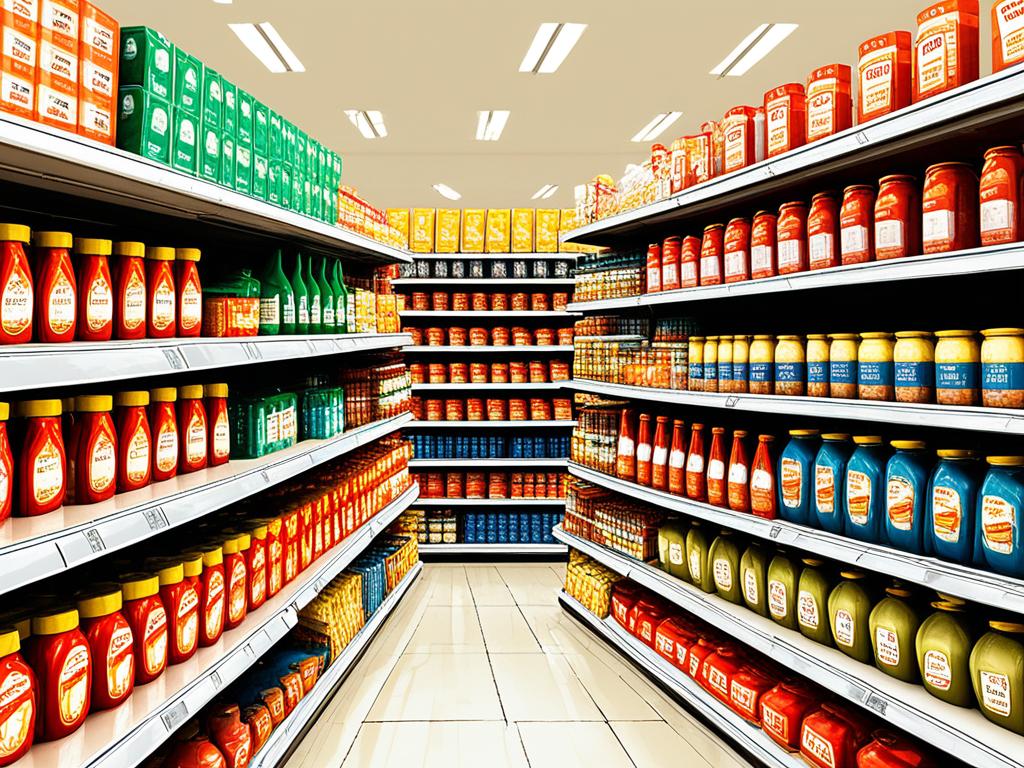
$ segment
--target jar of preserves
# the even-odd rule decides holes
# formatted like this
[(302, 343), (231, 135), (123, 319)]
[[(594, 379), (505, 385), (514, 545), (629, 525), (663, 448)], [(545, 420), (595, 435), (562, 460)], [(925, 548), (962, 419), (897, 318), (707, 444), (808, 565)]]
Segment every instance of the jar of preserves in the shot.
[(732, 392), (737, 393), (748, 393), (750, 342), (750, 337), (745, 335), (738, 335), (733, 337), (732, 357), (733, 385)]
[(794, 335), (780, 335), (775, 346), (774, 357), (774, 367), (775, 395), (802, 396), (806, 394), (806, 357), (802, 337)]
[(1020, 735), (1024, 735), (1024, 624), (1001, 621), (989, 621), (989, 630), (978, 641), (972, 650), (969, 662), (974, 693), (980, 709), (989, 720)]
[(719, 392), (730, 393), (734, 391), (733, 386), (733, 336), (720, 336), (718, 347), (718, 372), (717, 377), (719, 385)]
[(787, 83), (764, 93), (763, 101), (766, 123), (766, 156), (771, 158), (805, 144), (806, 121), (806, 97), (803, 83)]
[(885, 332), (868, 332), (860, 334), (861, 340), (858, 350), (858, 398), (866, 400), (891, 401), (895, 399), (894, 370), (894, 348), (893, 335)]
[(30, 227), (16, 224), (0, 224), (0, 345), (31, 342), (33, 327), (34, 290), (32, 274), (25, 246), (31, 241)]
[(652, 293), (661, 292), (661, 274), (662, 270), (661, 259), (661, 245), (657, 243), (652, 243), (648, 245), (646, 261), (646, 293)]
[(777, 269), (779, 275), (801, 272), (808, 270), (807, 232), (808, 206), (802, 202), (790, 202), (782, 205), (779, 211), (776, 227)]
[(703, 353), (704, 378), (702, 392), (719, 392), (718, 369), (718, 350), (719, 336), (708, 336), (705, 341)]
[(699, 286), (721, 285), (723, 281), (724, 224), (713, 224), (706, 227), (703, 234), (700, 253)]
[(751, 225), (750, 220), (745, 218), (734, 218), (728, 223), (724, 237), (724, 283), (740, 282), (750, 279), (750, 247)]
[(774, 372), (775, 350), (774, 336), (768, 335), (755, 335), (749, 349), (749, 393), (754, 394), (770, 395), (774, 393)]
[(928, 550), (938, 557), (967, 565), (972, 561), (973, 553), (977, 492), (981, 480), (979, 463), (975, 454), (969, 450), (955, 449), (943, 449), (936, 452), (940, 459), (930, 477), (926, 502), (925, 538), (928, 543)]
[(935, 612), (921, 623), (916, 639), (916, 651), (919, 671), (923, 687), (932, 695), (955, 706), (972, 707), (974, 702), (970, 678), (970, 653), (973, 643), (972, 631), (961, 601), (938, 601), (930, 603)]
[(680, 264), (681, 260), (682, 239), (678, 236), (666, 238), (662, 243), (661, 268), (661, 287), (663, 291), (678, 290), (681, 286)]
[(985, 154), (985, 159), (979, 184), (980, 214), (980, 240), (982, 245), (993, 245), (1020, 241), (1024, 234), (1024, 155), (1018, 147), (1002, 146), (989, 149)]
[(919, 683), (919, 672), (916, 660), (916, 641), (920, 620), (911, 602), (912, 593), (898, 585), (886, 588), (886, 596), (872, 609), (869, 620), (874, 658), (876, 667), (887, 674), (909, 683)]
[(691, 391), (703, 391), (704, 377), (703, 354), (705, 338), (701, 336), (690, 336), (688, 343), (688, 389)]
[(759, 211), (754, 216), (751, 227), (751, 279), (757, 279), (774, 276), (777, 272), (776, 257), (776, 214), (766, 211)]
[(813, 196), (807, 220), (808, 248), (808, 260), (811, 271), (839, 265), (839, 237), (838, 239), (839, 205), (833, 192), (822, 192)]
[(958, 162), (949, 162), (930, 166), (926, 172), (922, 197), (922, 241), (924, 254), (954, 251), (977, 247), (979, 238), (978, 215), (978, 180), (970, 164)]
[(930, 333), (922, 331), (902, 331), (895, 334), (897, 340), (894, 347), (894, 368), (895, 398), (897, 402), (918, 403), (933, 403), (935, 390), (934, 381), (934, 344)]
[(965, 406), (976, 405), (980, 402), (981, 370), (980, 361), (980, 348), (974, 332), (967, 330), (945, 330), (936, 332), (937, 341), (935, 351), (936, 402), (940, 404)]
[(1024, 538), (1021, 533), (1024, 522), (1021, 518), (1024, 507), (1024, 456), (988, 456), (986, 460), (989, 467), (978, 494), (975, 551), (981, 564), (1001, 574), (1019, 578), (1024, 575)]
[(806, 93), (807, 109), (806, 116), (807, 122), (806, 139), (808, 144), (852, 127), (852, 71), (849, 65), (834, 63), (819, 67), (811, 72), (807, 78)]
[(925, 452), (925, 442), (915, 440), (895, 440), (890, 442), (896, 453), (888, 460), (886, 468), (886, 493), (884, 527), (884, 539), (890, 546), (916, 554), (925, 554), (926, 491), (932, 464)]
[(807, 395), (811, 397), (829, 397), (829, 344), (827, 334), (808, 334), (806, 348), (807, 368)]
[(987, 407), (1000, 407), (1019, 408), (1024, 407), (1024, 328), (995, 328), (981, 331), (984, 340), (981, 346), (981, 356), (982, 404)]
[(691, 288), (698, 287), (700, 276), (701, 239), (694, 236), (688, 236), (683, 239), (680, 257), (680, 288)]
[(921, 234), (920, 195), (916, 179), (912, 176), (896, 174), (883, 177), (879, 183), (879, 189), (874, 208), (874, 247), (875, 259), (880, 261), (917, 255), (921, 253)]
[(844, 189), (842, 205), (839, 216), (840, 222), (840, 244), (841, 264), (846, 265), (868, 262), (874, 259), (874, 228), (873, 215), (875, 204), (875, 189), (869, 185), (853, 185)]

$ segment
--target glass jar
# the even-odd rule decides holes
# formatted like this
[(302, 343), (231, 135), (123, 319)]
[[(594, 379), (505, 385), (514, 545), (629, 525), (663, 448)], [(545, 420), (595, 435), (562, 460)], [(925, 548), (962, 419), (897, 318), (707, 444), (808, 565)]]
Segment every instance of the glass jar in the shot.
[(973, 331), (963, 330), (936, 331), (937, 342), (935, 353), (936, 402), (940, 404), (968, 406), (977, 405), (980, 400), (980, 348)]
[(844, 190), (840, 214), (840, 244), (841, 264), (846, 265), (868, 262), (874, 258), (874, 231), (872, 225), (872, 217), (875, 204), (875, 189), (869, 185), (852, 185)]
[(1024, 328), (995, 328), (982, 331), (981, 361), (982, 405), (989, 407), (1024, 408)]
[(773, 335), (755, 335), (749, 350), (749, 392), (755, 394), (770, 395), (774, 393), (774, 373), (775, 347)]
[(978, 494), (978, 503), (974, 550), (979, 563), (998, 573), (1017, 578), (1024, 576), (1024, 559), (1021, 512), (1024, 507), (1024, 456), (988, 456), (986, 460), (989, 467)]
[(775, 365), (775, 395), (803, 396), (806, 391), (806, 356), (803, 342), (800, 336), (792, 335), (780, 335), (776, 344), (774, 353)]
[(934, 344), (930, 333), (922, 331), (902, 331), (895, 334), (897, 340), (894, 347), (894, 368), (895, 398), (897, 402), (914, 403), (931, 403), (934, 399)]
[(704, 380), (703, 392), (719, 392), (718, 369), (718, 352), (719, 336), (707, 336), (705, 342), (703, 352)]
[(978, 179), (971, 165), (961, 162), (944, 162), (929, 167), (926, 172), (922, 195), (922, 234), (923, 252), (928, 254), (961, 250), (976, 247), (979, 241), (978, 204)]
[(972, 563), (977, 492), (981, 480), (979, 463), (974, 451), (959, 449), (942, 449), (937, 452), (939, 461), (931, 475), (927, 495), (927, 502), (925, 541), (929, 551), (936, 556), (966, 565)]
[(894, 364), (893, 360), (894, 346), (892, 334), (884, 332), (870, 332), (860, 334), (861, 342), (858, 348), (858, 398), (866, 400), (887, 401), (894, 401)]
[(807, 395), (811, 397), (829, 397), (829, 345), (826, 334), (809, 334), (807, 338), (806, 354), (807, 360)]
[(719, 389), (719, 392), (730, 393), (734, 392), (733, 383), (733, 336), (720, 336), (718, 348), (718, 372), (717, 376)]
[(705, 338), (701, 336), (691, 336), (688, 342), (688, 389), (691, 391), (703, 391), (704, 379), (703, 353)]
[(980, 238), (982, 246), (1016, 242), (1021, 240), (1024, 233), (1024, 200), (1021, 195), (1024, 184), (1024, 158), (1019, 147), (1009, 146), (993, 147), (985, 152), (983, 168), (979, 186), (980, 208)]
[(732, 366), (733, 376), (732, 389), (733, 393), (748, 393), (750, 342), (750, 336), (738, 335), (733, 337)]
[(916, 179), (908, 175), (891, 175), (882, 178), (879, 183), (879, 189), (874, 208), (874, 244), (876, 260), (886, 260), (917, 255), (921, 253), (921, 236), (920, 195)]
[(829, 387), (830, 397), (837, 398), (854, 399), (857, 395), (858, 365), (858, 353), (857, 334), (848, 333), (830, 334), (829, 363)]
[(839, 244), (837, 236), (839, 213), (839, 205), (834, 194), (830, 192), (821, 192), (813, 196), (808, 216), (807, 225), (809, 261), (809, 269), (815, 270), (839, 266)]

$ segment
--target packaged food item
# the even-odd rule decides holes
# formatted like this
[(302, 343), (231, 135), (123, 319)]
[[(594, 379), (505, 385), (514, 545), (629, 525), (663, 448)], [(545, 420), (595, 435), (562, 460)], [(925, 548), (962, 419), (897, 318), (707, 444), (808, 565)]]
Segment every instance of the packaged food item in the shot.
[(727, 473), (727, 498), (729, 508), (735, 512), (750, 513), (749, 477), (750, 473), (750, 462), (747, 456), (745, 441), (747, 437), (747, 432), (743, 430), (734, 430), (730, 452)]
[(979, 185), (980, 213), (980, 240), (982, 245), (1016, 242), (1024, 237), (1024, 158), (1019, 147), (1002, 146), (987, 150)]
[(750, 220), (743, 218), (734, 218), (728, 223), (724, 236), (724, 283), (731, 283), (749, 280), (751, 275), (750, 255), (750, 237), (751, 229)]
[(747, 608), (764, 617), (769, 616), (766, 590), (767, 578), (768, 558), (764, 549), (759, 544), (755, 543), (747, 547), (740, 560), (739, 571), (743, 600)]
[(841, 264), (845, 265), (868, 262), (874, 259), (874, 241), (875, 229), (873, 221), (873, 215), (875, 204), (875, 190), (869, 185), (853, 185), (844, 190), (842, 204), (839, 215)]
[(237, 704), (216, 705), (208, 714), (207, 723), (211, 739), (223, 755), (228, 768), (245, 768), (254, 754), (253, 745), (253, 737), (248, 724), (242, 722), (240, 710)]
[(35, 232), (31, 239), (36, 252), (36, 258), (33, 271), (35, 302), (35, 328), (36, 340), (45, 343), (69, 342), (75, 338), (78, 293), (70, 253), (73, 243), (72, 234), (65, 232)]
[(863, 571), (848, 568), (840, 572), (841, 580), (832, 590), (828, 599), (828, 608), (832, 637), (837, 648), (849, 656), (865, 664), (873, 663), (873, 644), (870, 617), (875, 601)]
[(30, 227), (14, 224), (0, 224), (0, 345), (30, 342), (32, 335), (34, 292), (33, 279), (25, 249), (31, 238)]
[(854, 436), (855, 449), (847, 465), (845, 493), (846, 518), (844, 522), (844, 535), (864, 541), (877, 543), (883, 541), (883, 524), (885, 495), (884, 474), (887, 456), (879, 436)]
[(186, 729), (184, 733), (178, 737), (164, 763), (165, 768), (195, 768), (199, 765), (203, 768), (228, 768), (228, 765), (219, 749), (204, 735), (199, 732), (198, 725), (193, 725), (191, 730)]
[(535, 251), (541, 253), (554, 253), (558, 251), (559, 209), (536, 209), (535, 214), (534, 247)]
[(937, 340), (935, 353), (936, 403), (948, 405), (977, 405), (980, 401), (981, 376), (980, 347), (973, 331), (963, 330), (936, 331)]
[(698, 286), (700, 277), (701, 239), (694, 236), (688, 236), (683, 239), (680, 257), (680, 288), (692, 288)]
[(92, 659), (87, 639), (79, 627), (79, 615), (77, 609), (60, 606), (41, 610), (32, 617), (32, 635), (25, 657), (36, 676), (38, 694), (35, 727), (35, 741), (42, 742), (56, 740), (75, 732), (83, 723), (89, 711), (91, 701)]
[(920, 197), (915, 178), (907, 175), (892, 175), (881, 178), (874, 209), (874, 256), (878, 261), (917, 255), (921, 253), (921, 234)]
[(747, 393), (749, 389), (750, 336), (738, 335), (733, 337), (733, 392), (740, 393)]
[(895, 451), (886, 464), (886, 511), (884, 527), (885, 539), (890, 546), (917, 554), (924, 554), (926, 492), (931, 466), (925, 455), (925, 442), (912, 440), (895, 440), (890, 442)]
[(724, 427), (712, 427), (712, 438), (707, 461), (706, 484), (707, 502), (717, 507), (725, 507), (727, 503), (727, 496), (725, 476), (726, 470), (724, 448)]
[(926, 751), (915, 742), (887, 730), (880, 729), (873, 732), (873, 740), (861, 749), (857, 755), (857, 768), (871, 768), (885, 766), (904, 766), (916, 768), (928, 768), (934, 764)]
[(682, 496), (686, 493), (685, 475), (686, 457), (685, 434), (685, 423), (680, 420), (673, 420), (673, 429), (668, 464), (668, 489), (670, 493)]
[(11, 516), (13, 505), (13, 490), (15, 473), (14, 460), (7, 429), (7, 423), (10, 413), (10, 405), (5, 402), (0, 402), (0, 524)]
[(651, 486), (652, 478), (652, 455), (653, 451), (651, 429), (651, 415), (643, 412), (639, 417), (639, 424), (635, 449), (635, 480), (639, 485)]
[(991, 7), (992, 63), (992, 72), (998, 72), (1024, 59), (1024, 17), (1021, 13), (1021, 3), (1017, 0), (996, 0)]
[(16, 762), (27, 753), (32, 744), (36, 725), (38, 686), (35, 676), (21, 652), (21, 641), (19, 631), (13, 627), (4, 627), (0, 632), (0, 689), (5, 695), (3, 708), (0, 712), (0, 731), (4, 736), (4, 744), (0, 764), (9, 765)]
[(946, 0), (930, 6), (919, 13), (917, 17), (918, 26), (914, 52), (914, 79), (913, 100), (916, 102), (960, 86), (977, 79), (979, 75), (979, 25), (977, 0)]
[(815, 194), (812, 200), (807, 220), (808, 258), (809, 269), (814, 270), (838, 266), (840, 262), (839, 221), (839, 206), (834, 194), (829, 191)]
[(147, 336), (151, 338), (169, 338), (174, 336), (176, 331), (176, 290), (172, 266), (175, 259), (175, 249), (166, 247), (147, 247), (145, 253), (146, 265), (147, 305)]
[(21, 448), (17, 455), (17, 474), (14, 485), (17, 490), (16, 515), (24, 517), (44, 514), (59, 508), (64, 502), (66, 494), (66, 456), (61, 424), (62, 403), (59, 399), (24, 401), (18, 404), (17, 415), (25, 419)]
[(814, 460), (814, 495), (811, 520), (824, 530), (838, 534), (842, 533), (845, 514), (843, 510), (846, 466), (851, 450), (849, 443), (849, 435), (841, 433), (827, 433), (822, 435), (822, 444)]
[(989, 630), (975, 644), (970, 657), (970, 670), (975, 698), (982, 713), (991, 721), (1018, 734), (1024, 735), (1024, 625), (1005, 621), (988, 621)]
[(915, 651), (915, 646), (920, 620), (910, 601), (913, 593), (898, 586), (886, 588), (886, 596), (872, 609), (869, 620), (876, 668), (905, 682), (916, 683), (920, 680)]
[(193, 656), (198, 647), (199, 619), (199, 595), (194, 581), (201, 575), (202, 559), (200, 553), (186, 553), (180, 559), (168, 560), (155, 564), (157, 577), (159, 581), (159, 594), (166, 613), (167, 629), (167, 664), (172, 665), (182, 663)]
[(724, 224), (711, 224), (704, 229), (700, 252), (699, 281), (700, 286), (719, 285), (723, 283)]
[(703, 502), (707, 499), (705, 460), (705, 450), (703, 433), (704, 425), (699, 423), (693, 423), (691, 427), (691, 437), (686, 459), (685, 479), (686, 495), (690, 499)]
[(910, 105), (912, 97), (912, 45), (911, 34), (906, 31), (894, 31), (872, 37), (860, 45), (858, 68), (859, 78), (858, 125)]
[(510, 253), (511, 223), (511, 209), (487, 209), (486, 224), (485, 247), (487, 253)]
[(245, 708), (242, 714), (244, 722), (248, 725), (252, 735), (252, 755), (258, 753), (267, 742), (273, 730), (273, 724), (269, 709), (263, 704), (254, 704)]
[(767, 519), (774, 519), (778, 517), (777, 488), (772, 444), (774, 440), (774, 436), (762, 434), (758, 436), (758, 444), (751, 469), (750, 493), (751, 503), (751, 511), (755, 516)]
[(117, 707), (130, 696), (134, 687), (135, 671), (132, 630), (122, 611), (122, 596), (120, 588), (116, 583), (95, 586), (77, 601), (77, 608), (81, 622), (81, 629), (88, 642), (93, 663), (91, 686), (91, 712)]
[(922, 240), (924, 253), (937, 253), (972, 248), (978, 246), (978, 180), (971, 166), (965, 163), (941, 163), (927, 168), (922, 196)]
[(156, 388), (150, 391), (149, 422), (152, 435), (152, 452), (153, 458), (152, 479), (158, 482), (177, 475), (179, 456), (179, 439), (178, 424), (174, 404), (177, 400), (178, 392), (174, 387)]
[(801, 727), (800, 744), (800, 756), (814, 768), (854, 768), (858, 751), (864, 746), (870, 737), (870, 729), (866, 718), (850, 709), (837, 704), (825, 703), (816, 711), (806, 716)]
[(38, 122), (73, 132), (77, 132), (78, 122), (80, 10), (78, 0), (52, 0), (39, 5), (38, 67), (36, 71), (36, 97), (34, 119)]
[(781, 505), (779, 509), (780, 516), (784, 519), (802, 525), (810, 525), (811, 518), (812, 485), (815, 479), (813, 467), (819, 447), (819, 430), (807, 429), (789, 430), (790, 439), (780, 456), (779, 460)]
[(754, 394), (774, 394), (774, 371), (775, 349), (774, 338), (770, 335), (755, 335), (749, 349), (749, 393)]
[(714, 165), (714, 154), (712, 144), (712, 134), (709, 130), (696, 135), (685, 137), (685, 150), (687, 162), (687, 168), (684, 187), (689, 187), (707, 181), (716, 175)]
[(114, 399), (108, 395), (80, 396), (75, 399), (76, 417), (68, 452), (68, 485), (69, 497), (77, 504), (91, 504), (111, 498), (115, 494), (117, 473), (117, 436), (111, 414)]
[(736, 542), (732, 535), (732, 531), (723, 529), (715, 539), (712, 544), (708, 555), (713, 583), (718, 595), (731, 603), (743, 605), (742, 585), (740, 577), (740, 552)]
[(112, 242), (107, 240), (76, 238), (74, 242), (74, 250), (78, 263), (77, 282), (78, 290), (77, 339), (84, 341), (107, 341), (112, 337), (114, 304), (112, 282), (108, 259), (112, 250)]
[(776, 227), (777, 269), (779, 275), (806, 271), (809, 267), (807, 247), (807, 229), (808, 209), (806, 204), (801, 202), (790, 202), (782, 205), (777, 218)]
[(860, 334), (861, 340), (858, 350), (858, 399), (879, 400), (891, 401), (895, 399), (894, 356), (893, 334), (884, 332), (869, 332)]
[(806, 637), (826, 646), (832, 646), (832, 639), (827, 602), (832, 589), (832, 583), (824, 567), (825, 561), (814, 558), (803, 558), (803, 568), (800, 573), (797, 588), (797, 621), (800, 632)]
[(767, 211), (760, 211), (755, 214), (751, 227), (751, 279), (757, 279), (774, 276), (776, 272), (776, 215)]
[(808, 334), (806, 346), (807, 374), (807, 395), (811, 397), (829, 397), (829, 343), (825, 334)]
[(831, 397), (846, 398), (851, 399), (856, 397), (859, 377), (858, 364), (858, 334), (830, 334), (831, 342), (829, 352), (829, 384)]
[[(224, 629), (226, 601), (226, 588), (222, 546), (214, 544), (202, 545), (203, 570), (198, 585), (200, 623), (199, 628), (199, 647), (207, 647), (213, 645), (218, 641)], [(286, 574), (285, 583), (289, 581)]]
[(511, 252), (516, 253), (526, 253), (535, 252), (534, 245), (534, 208), (516, 208), (511, 211)]
[(0, 111), (12, 113), (28, 120), (33, 120), (36, 97), (36, 84), (39, 62), (39, 27), (38, 0), (5, 5), (0, 12), (0, 31), (3, 37), (3, 46), (0, 50), (0, 70), (3, 74), (0, 96)]
[(662, 267), (661, 262), (661, 246), (657, 243), (653, 243), (648, 246), (646, 261), (646, 293), (653, 293), (662, 291), (661, 282)]
[(793, 681), (783, 681), (762, 696), (760, 713), (762, 728), (774, 741), (788, 751), (794, 752), (800, 749), (801, 735), (801, 726), (807, 714), (818, 706), (818, 696), (803, 684)]
[(400, 247), (409, 248), (410, 242), (410, 210), (405, 208), (401, 209), (393, 208), (388, 208), (385, 212), (387, 223), (392, 229), (396, 231), (400, 239)]
[(977, 560), (992, 570), (1005, 575), (1019, 577), (1024, 573), (1024, 556), (1021, 530), (1022, 524), (1020, 511), (1024, 506), (1024, 456), (989, 456), (985, 458), (989, 467), (978, 494), (978, 503), (975, 550)]
[(461, 230), (461, 209), (444, 209), (436, 209), (435, 220), (434, 253), (454, 253), (458, 252), (460, 234)]
[(780, 335), (775, 346), (774, 357), (774, 387), (776, 395), (804, 396), (806, 391), (806, 356), (803, 342), (801, 337), (793, 335)]
[(723, 174), (744, 168), (756, 162), (755, 147), (756, 128), (754, 119), (756, 111), (754, 107), (746, 106), (738, 106), (727, 111), (720, 124), (724, 135), (724, 161)]
[(922, 622), (916, 637), (916, 654), (922, 684), (931, 695), (957, 706), (970, 707), (974, 702), (971, 688), (970, 653), (973, 643), (972, 631), (961, 602), (939, 601), (930, 604), (935, 611)]
[(703, 370), (704, 374), (703, 385), (703, 391), (708, 392), (719, 392), (718, 371), (718, 350), (719, 336), (708, 336), (705, 341), (703, 352)]
[(767, 599), (770, 618), (778, 624), (792, 630), (797, 630), (797, 567), (783, 550), (778, 550), (770, 562), (767, 571)]
[(763, 103), (766, 120), (766, 157), (774, 157), (804, 144), (806, 132), (806, 97), (803, 83), (789, 83), (767, 91), (764, 95)]
[(942, 449), (937, 452), (939, 460), (930, 476), (926, 502), (926, 524), (925, 539), (929, 550), (939, 557), (964, 564), (970, 563), (973, 553), (977, 491), (980, 484), (980, 467), (976, 456), (972, 451), (959, 449)]
[(206, 409), (203, 401), (204, 389), (202, 385), (188, 385), (177, 388), (177, 423), (180, 429), (179, 454), (177, 469), (183, 475), (206, 467), (208, 454), (207, 445), (208, 434)]
[(714, 583), (711, 568), (709, 543), (699, 521), (693, 521), (686, 537), (686, 555), (690, 580), (693, 585), (707, 593), (714, 593), (716, 589)]
[(409, 242), (410, 250), (415, 253), (430, 253), (434, 251), (435, 216), (435, 209), (431, 208), (412, 208)]
[(225, 589), (225, 603), (224, 630), (230, 630), (241, 624), (247, 614), (248, 604), (248, 575), (246, 563), (246, 553), (252, 544), (250, 534), (234, 531), (230, 531), (223, 544), (223, 564), (226, 584)]
[(902, 331), (895, 334), (897, 340), (894, 347), (894, 368), (895, 396), (897, 402), (929, 403), (934, 401), (935, 385), (934, 345), (931, 333), (920, 331)]
[(1019, 408), (1024, 407), (1024, 329), (1016, 328), (995, 328), (982, 331), (983, 341), (981, 349), (982, 404), (987, 407), (1006, 407)]
[(624, 408), (621, 413), (618, 437), (618, 445), (616, 457), (616, 476), (627, 481), (634, 481), (636, 473), (636, 437), (633, 425), (633, 410)]
[(719, 336), (717, 355), (718, 359), (717, 372), (718, 388), (720, 392), (732, 392), (733, 382), (732, 360), (733, 348), (733, 336)]
[(147, 684), (163, 674), (168, 662), (168, 625), (166, 611), (159, 594), (159, 577), (149, 573), (132, 573), (121, 577), (121, 589), (123, 600), (123, 612), (132, 632), (135, 663), (135, 684), (140, 685)]
[(852, 127), (851, 68), (844, 64), (828, 64), (812, 71), (807, 80), (806, 91), (807, 111), (806, 116), (807, 122), (806, 139), (808, 143), (827, 137)]
[(483, 209), (464, 209), (462, 213), (462, 221), (460, 247), (461, 253), (484, 253), (486, 227), (487, 211)]

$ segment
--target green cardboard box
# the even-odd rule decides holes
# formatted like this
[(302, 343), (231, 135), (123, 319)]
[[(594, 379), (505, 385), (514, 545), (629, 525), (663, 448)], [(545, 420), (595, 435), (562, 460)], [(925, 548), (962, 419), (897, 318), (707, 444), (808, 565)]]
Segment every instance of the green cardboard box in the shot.
[(241, 193), (248, 194), (252, 194), (252, 152), (251, 147), (238, 143), (235, 147), (235, 190)]
[(252, 187), (251, 192), (254, 197), (262, 200), (266, 200), (268, 196), (268, 160), (264, 155), (254, 152), (252, 158)]
[(229, 134), (233, 141), (237, 134), (237, 87), (222, 77), (221, 78), (221, 85), (223, 100), (223, 107), (222, 120), (221, 124), (224, 134)]
[(202, 111), (201, 116), (203, 124), (219, 130), (222, 126), (223, 108), (223, 94), (221, 78), (217, 72), (204, 65), (202, 72)]
[(321, 184), (325, 184), (329, 182), (331, 165), (329, 165), (328, 150), (323, 145), (318, 143), (317, 147), (318, 151), (318, 172), (317, 177)]
[(140, 86), (154, 95), (165, 100), (170, 100), (172, 96), (173, 77), (172, 70), (172, 44), (158, 32), (146, 27), (125, 27), (120, 30), (121, 40), (119, 71), (119, 83), (121, 87)]
[(295, 156), (293, 162), (293, 166), (297, 175), (304, 176), (307, 170), (307, 135), (302, 131), (296, 128)]
[(281, 185), (282, 161), (277, 159), (271, 159), (268, 163), (267, 188), (267, 201), (277, 205), (281, 205)]
[(295, 160), (297, 140), (296, 129), (293, 123), (282, 118), (284, 143), (282, 158), (284, 162), (291, 166), (294, 171), (295, 166)]
[(291, 209), (296, 212), (305, 213), (305, 207), (304, 186), (302, 178), (293, 170), (292, 181), (291, 204)]
[(234, 188), (235, 184), (235, 143), (234, 136), (222, 131), (221, 138), (221, 169), (220, 167), (221, 184), (229, 188)]
[(281, 164), (279, 205), (290, 210), (292, 201), (293, 178), (293, 168), (289, 163), (285, 162)]
[(330, 186), (323, 187), (323, 196), (322, 219), (328, 223), (336, 223), (336, 216), (334, 213), (334, 203), (335, 197)]
[(310, 138), (307, 142), (307, 164), (308, 176), (312, 182), (319, 182), (322, 180), (320, 176), (320, 158), (322, 150), (318, 142), (314, 139)]
[(117, 147), (164, 164), (169, 164), (172, 126), (170, 106), (166, 100), (160, 98), (141, 86), (135, 85), (119, 88), (119, 107), (117, 133)]
[(308, 216), (313, 216), (312, 187), (312, 183), (307, 174), (301, 181), (300, 193), (302, 200), (299, 210)]
[(173, 129), (171, 143), (171, 167), (193, 175), (197, 175), (198, 163), (198, 118), (182, 108), (172, 106), (172, 119)]
[(323, 202), (323, 189), (319, 182), (312, 182), (310, 185), (310, 197), (308, 215), (319, 220), (322, 220)]
[(243, 90), (239, 89), (237, 93), (237, 119), (236, 140), (238, 145), (252, 148), (253, 144), (254, 118), (254, 106), (252, 96)]
[(253, 107), (253, 151), (259, 153), (266, 157), (269, 155), (269, 142), (268, 138), (269, 130), (269, 111), (266, 105), (254, 100)]
[(280, 161), (284, 159), (283, 154), (284, 138), (283, 125), (283, 121), (279, 113), (270, 109), (269, 114), (268, 145), (268, 156), (270, 160), (276, 160)]
[(173, 94), (172, 105), (183, 110), (196, 117), (200, 117), (202, 113), (202, 65), (197, 58), (175, 46), (173, 52)]
[(341, 183), (343, 167), (343, 161), (340, 154), (334, 153), (333, 159), (334, 171), (334, 183), (337, 187)]
[(203, 179), (217, 183), (221, 183), (221, 132), (219, 127), (203, 123), (200, 136), (198, 174)]

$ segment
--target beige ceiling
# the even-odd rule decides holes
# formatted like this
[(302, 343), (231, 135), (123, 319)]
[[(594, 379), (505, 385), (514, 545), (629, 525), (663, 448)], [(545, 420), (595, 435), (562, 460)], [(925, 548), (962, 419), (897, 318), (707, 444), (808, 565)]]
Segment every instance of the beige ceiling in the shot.
[[(628, 140), (659, 111), (682, 110), (683, 116), (660, 140), (692, 132), (702, 120), (719, 118), (731, 106), (760, 103), (763, 91), (785, 82), (804, 80), (813, 67), (836, 61), (855, 65), (857, 45), (869, 36), (895, 29), (915, 30), (915, 16), (929, 0), (447, 0), (236, 0), (229, 6), (206, 0), (97, 0), (123, 24), (151, 25), (324, 142), (344, 157), (344, 178), (378, 206), (443, 206), (448, 203), (430, 185), (444, 181), (464, 195), (457, 207), (531, 206), (530, 196), (545, 183), (561, 185), (550, 205), (571, 206), (573, 185), (604, 171), (618, 178), (627, 162), (642, 160), (646, 147)], [(584, 22), (590, 25), (562, 67), (553, 75), (520, 74), (517, 68), (540, 22)], [(800, 28), (744, 77), (719, 79), (706, 74), (756, 25), (767, 21), (799, 23)], [(271, 21), (306, 66), (306, 73), (270, 74), (237, 40), (227, 23)], [(349, 108), (382, 110), (389, 134), (384, 140), (364, 140), (343, 114)], [(511, 117), (499, 142), (474, 141), (477, 109), (511, 109)], [(982, 74), (990, 72), (988, 0), (982, 0)]]

